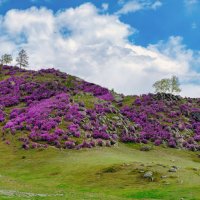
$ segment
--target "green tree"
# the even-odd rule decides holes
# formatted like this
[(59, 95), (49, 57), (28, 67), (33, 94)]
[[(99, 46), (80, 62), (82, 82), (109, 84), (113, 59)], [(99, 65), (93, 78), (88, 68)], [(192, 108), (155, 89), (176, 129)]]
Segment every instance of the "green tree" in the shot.
[(6, 64), (6, 65), (12, 62), (13, 60), (12, 56), (9, 54), (5, 54), (3, 55), (2, 55), (0, 60), (1, 64), (2, 65)]
[(161, 92), (165, 93), (170, 92), (170, 79), (162, 79), (158, 81), (156, 81), (153, 85), (153, 86), (155, 89), (155, 91), (156, 93)]
[(181, 92), (180, 85), (178, 77), (174, 76), (172, 76), (171, 81), (171, 91), (172, 95), (174, 93), (180, 93)]
[(177, 76), (173, 76), (170, 78), (162, 79), (158, 81), (156, 81), (153, 85), (154, 89), (155, 87), (155, 92), (158, 93), (158, 92), (165, 93), (170, 93), (172, 94), (181, 92), (179, 80)]
[(18, 64), (20, 68), (23, 67), (28, 67), (28, 63), (29, 65), (28, 60), (28, 56), (25, 50), (23, 49), (18, 53), (18, 57), (16, 58), (17, 64), (17, 66)]

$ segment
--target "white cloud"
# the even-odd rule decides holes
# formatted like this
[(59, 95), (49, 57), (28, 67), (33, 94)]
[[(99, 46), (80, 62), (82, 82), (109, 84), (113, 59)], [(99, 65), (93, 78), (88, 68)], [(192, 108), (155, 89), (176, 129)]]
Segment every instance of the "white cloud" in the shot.
[(162, 5), (161, 1), (157, 0), (155, 1), (139, 0), (132, 0), (128, 1), (129, 2), (123, 4), (122, 8), (115, 13), (119, 15), (130, 13), (132, 12), (136, 12), (140, 10), (148, 9), (152, 9), (154, 10), (161, 6), (162, 6)]
[(182, 96), (194, 97), (198, 97), (199, 99), (200, 95), (200, 86), (195, 84), (186, 84), (188, 85), (184, 85), (184, 87), (182, 89)]
[(54, 13), (52, 11), (45, 8), (38, 9), (34, 7), (26, 10), (10, 10), (0, 21), (0, 42), (1, 44), (0, 53), (13, 53), (15, 56), (20, 48), (25, 48), (28, 52), (32, 69), (38, 69), (42, 67), (55, 67), (61, 70), (107, 87), (112, 88), (119, 92), (127, 94), (138, 94), (152, 92), (152, 85), (156, 80), (173, 75), (179, 75), (184, 88), (182, 94), (183, 95), (200, 96), (198, 87), (195, 84), (194, 90), (190, 90), (192, 86), (190, 81), (200, 76), (198, 73), (191, 69), (192, 66), (200, 64), (200, 56), (195, 52), (183, 45), (182, 37), (172, 37), (166, 42), (162, 41), (157, 44), (147, 46), (147, 48), (130, 43), (128, 37), (135, 31), (129, 25), (122, 23), (117, 15), (102, 14), (94, 5), (87, 3), (75, 8), (71, 8)]
[(151, 6), (151, 8), (155, 10), (156, 9), (162, 6), (162, 2), (158, 0), (159, 1), (155, 1)]
[(107, 11), (109, 7), (109, 4), (105, 3), (102, 4), (102, 9), (105, 11)]

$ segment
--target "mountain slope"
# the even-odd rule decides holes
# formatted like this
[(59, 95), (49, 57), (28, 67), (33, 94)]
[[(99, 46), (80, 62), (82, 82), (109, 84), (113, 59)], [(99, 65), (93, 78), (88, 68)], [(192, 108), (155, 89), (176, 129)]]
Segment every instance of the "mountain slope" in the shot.
[[(176, 199), (199, 200), (200, 192), (200, 157), (199, 152), (192, 152), (199, 150), (199, 99), (188, 99), (166, 94), (134, 96), (123, 96), (96, 85), (53, 69), (43, 70), (37, 72), (24, 70), (13, 67), (5, 66), (0, 71), (0, 133), (1, 137), (0, 144), (0, 199), (25, 200), (63, 200), (67, 199), (108, 200), (142, 199), (147, 200), (172, 200)], [(148, 173), (152, 176), (147, 177)]]
[(76, 149), (85, 148), (91, 148), (97, 146), (108, 146), (117, 145), (118, 142), (127, 142), (159, 145), (175, 148), (184, 148), (195, 151), (200, 150), (200, 99), (183, 98), (168, 94), (151, 94), (139, 96), (127, 96), (121, 95), (107, 89), (53, 69), (34, 71), (26, 70), (8, 66), (2, 66), (0, 73), (0, 126), (2, 129), (2, 139), (5, 143), (10, 144), (9, 136), (15, 135), (16, 140), (20, 141), (21, 145), (24, 149), (37, 148), (46, 148), (51, 145), (60, 148)]

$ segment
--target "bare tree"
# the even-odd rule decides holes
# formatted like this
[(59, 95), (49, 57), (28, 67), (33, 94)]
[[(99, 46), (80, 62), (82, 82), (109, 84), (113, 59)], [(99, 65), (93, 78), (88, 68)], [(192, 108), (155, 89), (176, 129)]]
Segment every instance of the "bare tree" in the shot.
[(16, 58), (17, 64), (17, 66), (18, 64), (20, 68), (23, 67), (28, 67), (29, 63), (28, 62), (28, 56), (25, 50), (23, 49), (18, 53), (18, 57)]

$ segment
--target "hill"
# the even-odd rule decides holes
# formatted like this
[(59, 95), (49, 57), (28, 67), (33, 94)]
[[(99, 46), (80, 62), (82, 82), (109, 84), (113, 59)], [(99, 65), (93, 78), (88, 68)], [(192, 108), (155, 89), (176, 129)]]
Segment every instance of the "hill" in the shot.
[(138, 96), (126, 96), (118, 94), (107, 89), (53, 69), (42, 70), (38, 71), (30, 71), (14, 67), (4, 66), (1, 71), (0, 78), (0, 86), (1, 90), (0, 95), (0, 124), (3, 134), (2, 139), (9, 143), (6, 139), (9, 134), (16, 135), (21, 142), (23, 148), (27, 149), (32, 148), (45, 148), (49, 146), (54, 146), (58, 148), (78, 149), (83, 148), (91, 148), (97, 146), (112, 146), (119, 142), (148, 143), (176, 148), (185, 148), (195, 151), (200, 150), (200, 99), (183, 98), (169, 94), (150, 94)]
[(0, 70), (0, 155), (1, 159), (0, 166), (0, 199), (11, 199), (15, 200), (32, 199), (42, 200), (59, 199), (110, 199), (161, 199), (172, 200), (177, 199), (198, 200), (200, 195), (200, 157), (199, 153), (200, 147), (200, 99), (184, 98), (175, 95), (158, 93), (138, 96), (125, 96), (114, 92), (102, 87), (54, 69), (35, 71), (21, 69), (9, 66), (2, 66)]

